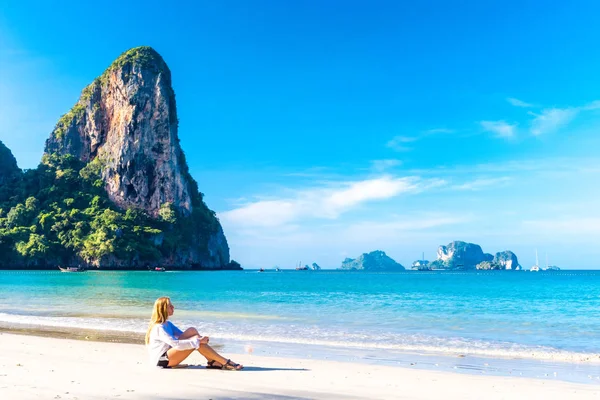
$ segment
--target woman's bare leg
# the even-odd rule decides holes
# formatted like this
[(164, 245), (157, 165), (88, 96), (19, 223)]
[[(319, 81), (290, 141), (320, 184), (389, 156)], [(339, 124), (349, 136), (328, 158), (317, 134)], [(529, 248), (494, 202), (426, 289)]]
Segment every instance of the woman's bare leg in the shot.
[(167, 351), (168, 362), (169, 360), (168, 365), (169, 367), (173, 367), (178, 365), (188, 357), (195, 349), (181, 350), (179, 350), (172, 348)]
[(201, 344), (198, 350), (208, 361), (214, 360), (222, 366), (228, 365), (228, 369), (234, 369), (239, 370), (243, 368), (243, 365), (239, 364), (232, 363), (228, 364), (229, 360), (220, 355), (211, 347), (207, 344)]
[[(220, 355), (211, 347), (207, 344), (201, 344), (199, 348), (198, 347), (198, 352), (204, 356), (208, 361), (215, 361), (222, 366), (227, 363), (227, 359)], [(195, 336), (200, 336), (196, 328), (191, 327), (187, 329), (180, 335), (179, 339), (187, 339), (191, 338)], [(179, 363), (183, 361), (191, 352), (189, 352)], [(169, 356), (169, 362), (171, 359), (170, 354)]]

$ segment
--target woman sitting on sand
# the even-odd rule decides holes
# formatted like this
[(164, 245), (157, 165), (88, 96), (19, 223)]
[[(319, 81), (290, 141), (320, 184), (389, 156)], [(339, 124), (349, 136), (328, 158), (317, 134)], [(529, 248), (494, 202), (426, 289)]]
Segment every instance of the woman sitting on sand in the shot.
[(208, 360), (207, 368), (234, 370), (241, 370), (243, 366), (223, 357), (208, 345), (209, 339), (207, 336), (201, 338), (196, 328), (188, 328), (183, 332), (167, 319), (174, 313), (174, 307), (171, 302), (169, 297), (162, 297), (155, 300), (151, 319), (145, 340), (149, 353), (150, 360), (152, 364), (163, 368), (167, 368), (177, 366), (189, 356), (192, 352), (196, 350)]

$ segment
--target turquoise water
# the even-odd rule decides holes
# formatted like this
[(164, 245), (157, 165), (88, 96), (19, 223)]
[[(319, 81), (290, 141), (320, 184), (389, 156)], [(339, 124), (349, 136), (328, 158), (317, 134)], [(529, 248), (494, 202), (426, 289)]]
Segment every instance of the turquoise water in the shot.
[(153, 301), (161, 295), (170, 296), (176, 308), (173, 320), (180, 327), (197, 326), (202, 333), (231, 348), (250, 346), (259, 353), (269, 353), (268, 348), (287, 354), (323, 352), (332, 356), (345, 354), (352, 358), (399, 360), (404, 353), (463, 355), (478, 357), (595, 363), (600, 362), (600, 271), (520, 272), (483, 272), (461, 273), (437, 272), (373, 273), (335, 271), (199, 272), (99, 272), (73, 273), (0, 271), (0, 323), (12, 325), (25, 324), (145, 332)]

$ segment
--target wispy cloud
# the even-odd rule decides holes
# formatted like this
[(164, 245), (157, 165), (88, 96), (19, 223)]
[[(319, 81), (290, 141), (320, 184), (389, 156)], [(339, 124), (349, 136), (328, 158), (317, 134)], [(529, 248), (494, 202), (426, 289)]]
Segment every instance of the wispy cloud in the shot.
[(459, 190), (464, 190), (477, 191), (486, 188), (486, 187), (503, 185), (511, 181), (511, 177), (500, 177), (496, 178), (486, 178), (478, 179), (458, 185), (457, 185), (452, 188)]
[(424, 215), (417, 218), (413, 216), (409, 216), (395, 217), (388, 221), (363, 221), (357, 222), (348, 226), (348, 231), (355, 230), (359, 232), (367, 232), (371, 233), (378, 232), (381, 236), (382, 232), (386, 235), (400, 231), (412, 231), (429, 229), (445, 225), (450, 225), (467, 222), (472, 217), (447, 215)]
[[(542, 109), (539, 113), (530, 111), (527, 113), (534, 118), (528, 121), (530, 128), (530, 134), (537, 136), (556, 132), (567, 125), (581, 113), (587, 111), (591, 111), (600, 109), (600, 100), (596, 100), (582, 106), (574, 106), (561, 108), (555, 107)], [(497, 121), (481, 121), (480, 124), (485, 130), (496, 134), (497, 137), (511, 138), (515, 136), (517, 132), (517, 124), (510, 124), (503, 120)], [(505, 99), (511, 104), (516, 107), (527, 108), (535, 107), (537, 106), (512, 97)]]
[(419, 213), (419, 215), (398, 215), (390, 217), (386, 220), (358, 221), (345, 226), (338, 236), (345, 243), (355, 243), (360, 244), (366, 247), (377, 248), (383, 245), (391, 245), (396, 240), (409, 240), (412, 244), (419, 235), (430, 235), (434, 232), (438, 232), (441, 228), (459, 225), (469, 222), (472, 218), (471, 216), (463, 213), (460, 215), (447, 215), (441, 214)]
[(510, 124), (502, 120), (500, 121), (480, 121), (480, 124), (484, 130), (490, 132), (494, 133), (497, 137), (506, 138), (511, 138), (515, 136), (516, 132), (517, 124)]
[(244, 205), (236, 209), (219, 214), (220, 218), (228, 223), (245, 226), (274, 227), (292, 223), (299, 220), (308, 218), (329, 219), (335, 219), (342, 214), (368, 202), (387, 199), (408, 193), (416, 193), (440, 184), (435, 180), (424, 180), (414, 177), (406, 177), (400, 178), (389, 176), (383, 176), (378, 178), (352, 182), (345, 182), (339, 183), (333, 187), (319, 187), (296, 191), (293, 195), (286, 198), (261, 200)]
[(590, 110), (595, 110), (600, 109), (600, 100), (596, 100), (580, 108), (587, 111)]
[(442, 128), (434, 128), (436, 129), (431, 129), (424, 131), (424, 136), (426, 136), (434, 134), (448, 134), (455, 133), (456, 131), (452, 129)]
[(409, 143), (412, 143), (418, 140), (418, 137), (404, 136), (399, 135), (393, 138), (386, 143), (386, 147), (390, 148), (396, 151), (410, 151), (412, 148), (406, 145)]
[(552, 235), (556, 234), (561, 236), (568, 235), (587, 235), (591, 234), (596, 235), (600, 234), (600, 218), (596, 217), (588, 217), (584, 218), (555, 218), (543, 220), (535, 220), (523, 221), (523, 227), (529, 231), (537, 232), (541, 232), (547, 235)]
[(531, 122), (531, 133), (536, 136), (555, 132), (572, 121), (579, 112), (579, 108), (551, 108), (542, 110), (541, 114), (537, 114), (530, 112), (529, 114), (535, 117)]
[(416, 142), (429, 136), (435, 135), (455, 133), (455, 130), (444, 128), (436, 128), (423, 131), (416, 135), (412, 136), (400, 135), (396, 136), (386, 143), (386, 147), (394, 149), (394, 150), (403, 152), (412, 150), (412, 147), (406, 145), (408, 144)]
[(518, 107), (527, 108), (534, 107), (534, 105), (515, 98), (507, 98), (506, 100), (512, 105)]
[(376, 172), (380, 172), (378, 173), (384, 172), (392, 168), (402, 165), (402, 161), (397, 159), (383, 159), (379, 160), (375, 160), (371, 161), (371, 169)]

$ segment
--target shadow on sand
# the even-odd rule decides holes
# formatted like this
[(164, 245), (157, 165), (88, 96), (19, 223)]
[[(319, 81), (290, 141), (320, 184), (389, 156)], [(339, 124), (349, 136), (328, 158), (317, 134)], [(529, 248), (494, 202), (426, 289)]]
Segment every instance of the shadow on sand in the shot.
[[(303, 368), (277, 368), (263, 367), (249, 366), (245, 366), (242, 370), (234, 372), (254, 372), (277, 371), (309, 371), (309, 369)], [(207, 369), (205, 365), (191, 365), (183, 364), (169, 369), (196, 369), (205, 370), (209, 371), (211, 369)], [(224, 371), (221, 369), (215, 369), (219, 371)]]

